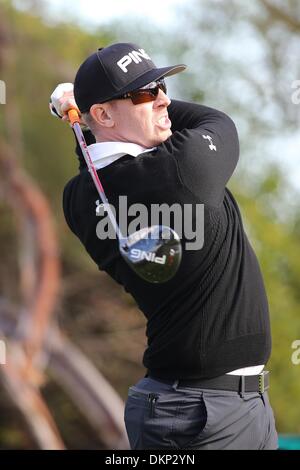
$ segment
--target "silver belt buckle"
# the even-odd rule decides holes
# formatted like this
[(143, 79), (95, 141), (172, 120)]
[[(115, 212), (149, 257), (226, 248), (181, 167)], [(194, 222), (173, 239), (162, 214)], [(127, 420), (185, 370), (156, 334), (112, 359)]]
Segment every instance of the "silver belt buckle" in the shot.
[(259, 374), (259, 393), (262, 394), (270, 387), (268, 386), (266, 386), (265, 383), (265, 377), (268, 373), (268, 371), (264, 371)]

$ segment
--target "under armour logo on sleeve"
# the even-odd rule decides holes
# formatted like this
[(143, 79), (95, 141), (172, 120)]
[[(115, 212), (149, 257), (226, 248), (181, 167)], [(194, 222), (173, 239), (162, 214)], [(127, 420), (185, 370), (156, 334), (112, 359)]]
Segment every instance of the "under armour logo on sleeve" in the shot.
[(217, 150), (217, 148), (213, 143), (211, 136), (207, 135), (202, 135), (203, 138), (207, 140), (209, 140), (210, 144), (209, 145), (210, 150), (218, 151)]

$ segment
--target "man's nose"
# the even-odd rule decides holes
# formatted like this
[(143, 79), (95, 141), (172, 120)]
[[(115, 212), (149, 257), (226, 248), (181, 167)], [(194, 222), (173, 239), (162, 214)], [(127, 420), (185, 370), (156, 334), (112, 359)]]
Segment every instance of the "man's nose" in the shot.
[(154, 104), (158, 107), (161, 106), (169, 106), (171, 102), (170, 98), (160, 89), (159, 88), (159, 92), (157, 96)]

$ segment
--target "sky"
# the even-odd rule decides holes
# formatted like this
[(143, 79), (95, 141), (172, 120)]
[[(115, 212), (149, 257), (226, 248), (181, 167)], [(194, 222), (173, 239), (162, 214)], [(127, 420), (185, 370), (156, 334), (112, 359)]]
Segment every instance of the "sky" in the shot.
[[(123, 15), (132, 15), (136, 18), (141, 15), (142, 19), (146, 17), (151, 21), (161, 26), (169, 24), (176, 19), (176, 7), (186, 2), (179, 0), (150, 0), (142, 2), (141, 0), (75, 0), (43, 0), (43, 3), (49, 7), (54, 19), (63, 15), (66, 20), (75, 18), (83, 24), (95, 26), (108, 22), (113, 19), (122, 18)], [(27, 3), (26, 0), (15, 0), (14, 3), (20, 8)]]

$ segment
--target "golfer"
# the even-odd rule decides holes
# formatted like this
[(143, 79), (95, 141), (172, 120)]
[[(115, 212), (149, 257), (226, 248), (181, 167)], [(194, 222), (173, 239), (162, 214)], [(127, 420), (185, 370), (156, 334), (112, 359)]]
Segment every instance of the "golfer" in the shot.
[[(180, 267), (173, 278), (164, 283), (152, 284), (140, 278), (120, 255), (116, 237), (99, 237), (99, 197), (78, 144), (76, 151), (79, 158), (79, 173), (68, 182), (64, 190), (63, 207), (67, 223), (100, 269), (105, 271), (131, 294), (146, 317), (148, 345), (143, 358), (146, 374), (139, 382), (130, 388), (125, 408), (125, 422), (131, 449), (277, 449), (278, 443), (273, 414), (268, 398), (269, 374), (264, 368), (270, 356), (271, 344), (268, 304), (259, 264), (245, 232), (237, 203), (226, 186), (238, 162), (239, 148), (237, 132), (233, 121), (222, 112), (204, 105), (169, 99), (165, 78), (186, 69), (184, 65), (157, 68), (146, 51), (137, 44), (118, 43), (98, 50), (86, 59), (77, 72), (74, 85), (66, 84), (60, 84), (52, 94), (51, 111), (67, 120), (67, 109), (75, 106), (80, 112), (89, 152), (110, 204), (116, 208), (117, 216), (120, 196), (126, 196), (128, 205), (141, 204), (150, 211), (154, 204), (178, 205), (182, 208), (202, 206), (204, 211), (203, 242), (200, 248), (188, 244), (184, 229), (181, 234), (182, 256)], [(174, 229), (176, 220), (169, 224)]]

